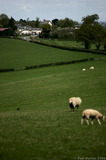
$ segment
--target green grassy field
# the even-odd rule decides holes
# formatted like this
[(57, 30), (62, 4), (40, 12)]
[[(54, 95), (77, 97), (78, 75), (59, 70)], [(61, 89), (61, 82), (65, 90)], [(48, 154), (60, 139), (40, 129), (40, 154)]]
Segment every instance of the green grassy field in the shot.
[[(101, 55), (97, 55), (89, 53), (90, 54), (83, 52), (79, 52), (63, 50), (58, 49), (50, 47), (40, 45), (32, 43), (26, 42), (27, 41), (16, 40), (12, 39), (0, 38), (0, 69), (14, 68), (17, 69), (23, 68), (27, 66), (41, 64), (45, 64), (59, 62), (64, 62), (73, 60), (77, 60), (87, 58), (92, 58), (97, 57), (97, 58), (101, 57)], [(104, 57), (103, 54), (102, 57)]]
[[(84, 158), (84, 159), (92, 157), (94, 159), (99, 160), (100, 157), (106, 159), (106, 121), (101, 123), (103, 124), (100, 126), (95, 119), (93, 127), (92, 125), (87, 126), (85, 122), (84, 125), (80, 125), (82, 111), (87, 108), (91, 108), (99, 110), (102, 114), (106, 116), (106, 70), (105, 72), (106, 64), (106, 59), (96, 61), (79, 63), (67, 65), (48, 67), (24, 71), (19, 71), (3, 73), (0, 73), (0, 141), (0, 160), (67, 160), (71, 160)], [(69, 107), (68, 102), (69, 97), (73, 96), (80, 96), (82, 99), (82, 103), (78, 111), (72, 112)], [(95, 68), (93, 71), (88, 68), (93, 65)], [(82, 68), (86, 68), (85, 72), (82, 71)]]
[(46, 39), (39, 39), (41, 43), (42, 42), (47, 44), (51, 44), (64, 46), (71, 47), (84, 48), (84, 45), (81, 43), (77, 43), (76, 41), (72, 41), (68, 40), (67, 41), (63, 40), (54, 40), (50, 39), (52, 40)]
[[(51, 40), (47, 39), (39, 39), (39, 41), (43, 43), (47, 44), (51, 45), (49, 44), (63, 46), (70, 47), (81, 48), (85, 48), (84, 44), (81, 42), (72, 41), (68, 40), (53, 40), (49, 39)], [(95, 45), (93, 44), (91, 44), (90, 49), (95, 49), (96, 50), (97, 49)], [(104, 50), (104, 47), (102, 46), (101, 45), (100, 50)]]
[[(90, 70), (88, 69), (92, 64), (91, 62), (82, 63), (56, 67), (51, 67), (34, 70), (9, 73), (4, 73), (0, 74), (0, 120), (1, 124), (0, 135), (0, 155), (2, 160), (11, 160), (15, 159), (17, 160), (21, 159), (50, 160), (50, 159), (55, 160), (69, 160), (80, 157), (105, 157), (105, 133), (106, 122), (103, 122), (101, 126), (98, 125), (96, 121), (94, 121), (94, 125), (87, 126), (85, 122), (82, 127), (80, 123), (82, 110), (88, 108), (92, 108), (97, 109), (106, 116), (105, 104), (106, 106), (106, 101), (105, 97), (106, 93), (106, 82), (105, 69), (106, 65), (105, 61), (97, 61), (92, 63), (95, 66), (95, 70)], [(83, 102), (80, 107), (79, 111), (71, 112), (68, 103), (68, 98), (71, 96), (79, 96), (82, 98)], [(81, 72), (83, 67), (87, 68), (86, 72)], [(18, 107), (21, 110), (17, 110)]]

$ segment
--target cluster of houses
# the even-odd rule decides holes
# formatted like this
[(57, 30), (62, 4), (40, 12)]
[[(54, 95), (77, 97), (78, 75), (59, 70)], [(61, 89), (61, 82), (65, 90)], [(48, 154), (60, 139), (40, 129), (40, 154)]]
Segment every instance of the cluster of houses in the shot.
[[(21, 24), (16, 24), (17, 28), (17, 33), (20, 35), (33, 35), (37, 36), (42, 32), (42, 28), (31, 28), (33, 27), (26, 25), (28, 26), (24, 26)], [(0, 28), (0, 36), (4, 35), (8, 35), (8, 28)], [(52, 26), (52, 22), (49, 20), (45, 20), (44, 18), (44, 20), (40, 22), (40, 26), (44, 24), (50, 24), (48, 25)], [(79, 29), (80, 27), (80, 25), (76, 25), (75, 28), (75, 29)], [(66, 28), (66, 31), (68, 29), (69, 30), (71, 29)]]
[[(18, 31), (19, 35), (38, 35), (42, 32), (42, 28), (33, 28), (30, 26), (23, 26), (20, 24), (16, 24), (17, 28), (17, 33)], [(48, 24), (52, 26), (52, 24), (50, 20), (45, 20), (45, 19), (39, 23), (41, 24), (39, 25)]]
[(19, 33), (19, 35), (39, 35), (42, 31), (42, 29), (40, 28), (33, 28), (30, 26), (23, 26), (20, 24), (15, 25), (17, 26), (17, 33)]
[[(33, 28), (30, 26), (24, 26), (20, 24), (16, 24), (17, 28), (17, 33), (20, 35), (37, 35), (37, 36), (42, 32), (42, 28)], [(0, 36), (8, 36), (8, 28), (0, 28)], [(52, 24), (50, 20), (45, 20), (44, 18), (44, 20), (40, 22), (40, 26), (44, 24), (48, 24), (52, 26)]]

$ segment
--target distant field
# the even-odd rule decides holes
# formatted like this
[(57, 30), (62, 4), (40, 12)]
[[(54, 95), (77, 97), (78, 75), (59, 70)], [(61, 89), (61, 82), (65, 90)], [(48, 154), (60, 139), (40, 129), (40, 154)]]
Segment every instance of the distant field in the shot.
[(77, 43), (76, 41), (72, 41), (66, 40), (68, 41), (62, 40), (55, 40), (49, 39), (51, 40), (47, 39), (40, 39), (41, 42), (43, 42), (47, 44), (51, 44), (64, 46), (71, 47), (84, 48), (84, 45), (81, 43)]
[[(4, 38), (0, 38), (0, 69), (14, 68), (17, 69), (23, 68), (27, 66), (41, 64), (45, 64), (59, 62), (64, 62), (74, 60), (84, 59), (86, 58), (101, 57), (101, 55), (92, 54), (90, 53), (78, 52), (63, 50), (50, 47), (40, 45), (24, 41)], [(104, 57), (103, 54), (102, 57)], [(67, 43), (68, 45), (68, 42)]]
[[(84, 44), (81, 42), (72, 41), (66, 40), (53, 40), (49, 39), (51, 40), (46, 39), (48, 40), (44, 39), (40, 39), (41, 42), (48, 44), (57, 45), (69, 47), (81, 48), (85, 48)], [(93, 49), (97, 49), (95, 45), (93, 43), (90, 48)], [(103, 45), (102, 47), (101, 45), (100, 50), (104, 50)]]
[[(106, 61), (104, 60), (99, 61), (85, 62), (81, 63), (43, 68), (32, 70), (16, 72), (0, 73), (0, 160), (71, 160), (78, 159), (82, 157), (87, 158), (96, 158), (96, 160), (101, 159), (98, 157), (106, 158), (106, 121), (101, 123), (103, 124), (100, 127), (95, 120), (93, 126), (87, 126), (85, 122), (82, 127), (80, 123), (82, 111), (87, 108), (93, 108), (98, 110), (106, 116)], [(83, 102), (79, 109), (79, 111), (71, 112), (68, 103), (68, 98), (72, 96), (80, 96)], [(93, 65), (96, 68), (93, 70), (89, 70), (89, 67)], [(83, 73), (82, 68), (88, 69)], [(29, 45), (26, 41), (22, 43)], [(37, 46), (35, 44), (35, 50)], [(33, 44), (29, 44), (33, 46), (34, 48)]]

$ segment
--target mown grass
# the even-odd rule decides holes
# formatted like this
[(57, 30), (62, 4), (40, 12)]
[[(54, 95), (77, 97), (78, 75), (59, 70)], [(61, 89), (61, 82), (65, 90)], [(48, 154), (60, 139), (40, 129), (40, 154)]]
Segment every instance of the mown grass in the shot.
[(53, 44), (51, 45), (55, 44), (53, 45), (58, 45), (62, 46), (71, 47), (84, 48), (84, 45), (82, 43), (74, 41), (66, 40), (59, 40), (45, 39), (39, 39), (39, 41), (47, 44)]
[[(82, 127), (80, 123), (82, 110), (89, 108), (93, 108), (99, 110), (102, 114), (106, 115), (106, 97), (105, 99), (106, 91), (106, 74), (105, 70), (106, 66), (105, 60), (100, 61), (86, 62), (75, 64), (35, 69), (35, 70), (24, 71), (7, 73), (0, 73), (0, 122), (1, 126), (0, 131), (0, 160), (21, 160), (68, 160), (79, 159), (79, 157), (93, 157), (97, 159), (100, 157), (105, 157), (106, 139), (105, 135), (106, 131), (106, 122), (102, 122), (101, 127), (95, 120), (93, 126), (87, 126), (85, 122)], [(71, 112), (68, 103), (68, 98), (72, 96), (80, 96), (82, 99), (82, 104), (80, 107), (79, 111)], [(89, 70), (89, 67), (93, 65), (96, 68), (93, 70)], [(83, 73), (82, 68), (88, 69)], [(18, 107), (21, 110), (17, 110)]]
[[(101, 56), (101, 55), (94, 54), (90, 53), (89, 54), (85, 52), (79, 52), (63, 50), (50, 47), (40, 45), (24, 41), (4, 38), (0, 38), (0, 69), (9, 69), (7, 68), (21, 69), (25, 68), (27, 66), (31, 66), (41, 64), (45, 64), (59, 62), (65, 62), (73, 60), (78, 60), (88, 58), (100, 58)], [(102, 55), (103, 58), (105, 56), (103, 55)]]
[[(73, 41), (67, 40), (59, 40), (45, 39), (39, 39), (39, 41), (43, 43), (51, 45), (49, 44), (54, 45), (56, 45), (68, 47), (77, 48), (83, 48), (84, 49), (85, 48), (84, 43), (80, 42)], [(91, 44), (90, 47), (90, 49), (92, 49), (96, 50), (97, 49), (95, 45), (96, 44)], [(101, 44), (100, 50), (104, 50), (104, 48)]]

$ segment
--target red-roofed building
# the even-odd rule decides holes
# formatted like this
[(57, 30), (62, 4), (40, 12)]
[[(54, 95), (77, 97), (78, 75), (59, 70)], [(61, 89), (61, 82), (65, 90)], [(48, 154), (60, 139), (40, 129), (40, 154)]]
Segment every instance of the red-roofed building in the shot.
[(8, 28), (0, 28), (0, 36), (8, 36)]

